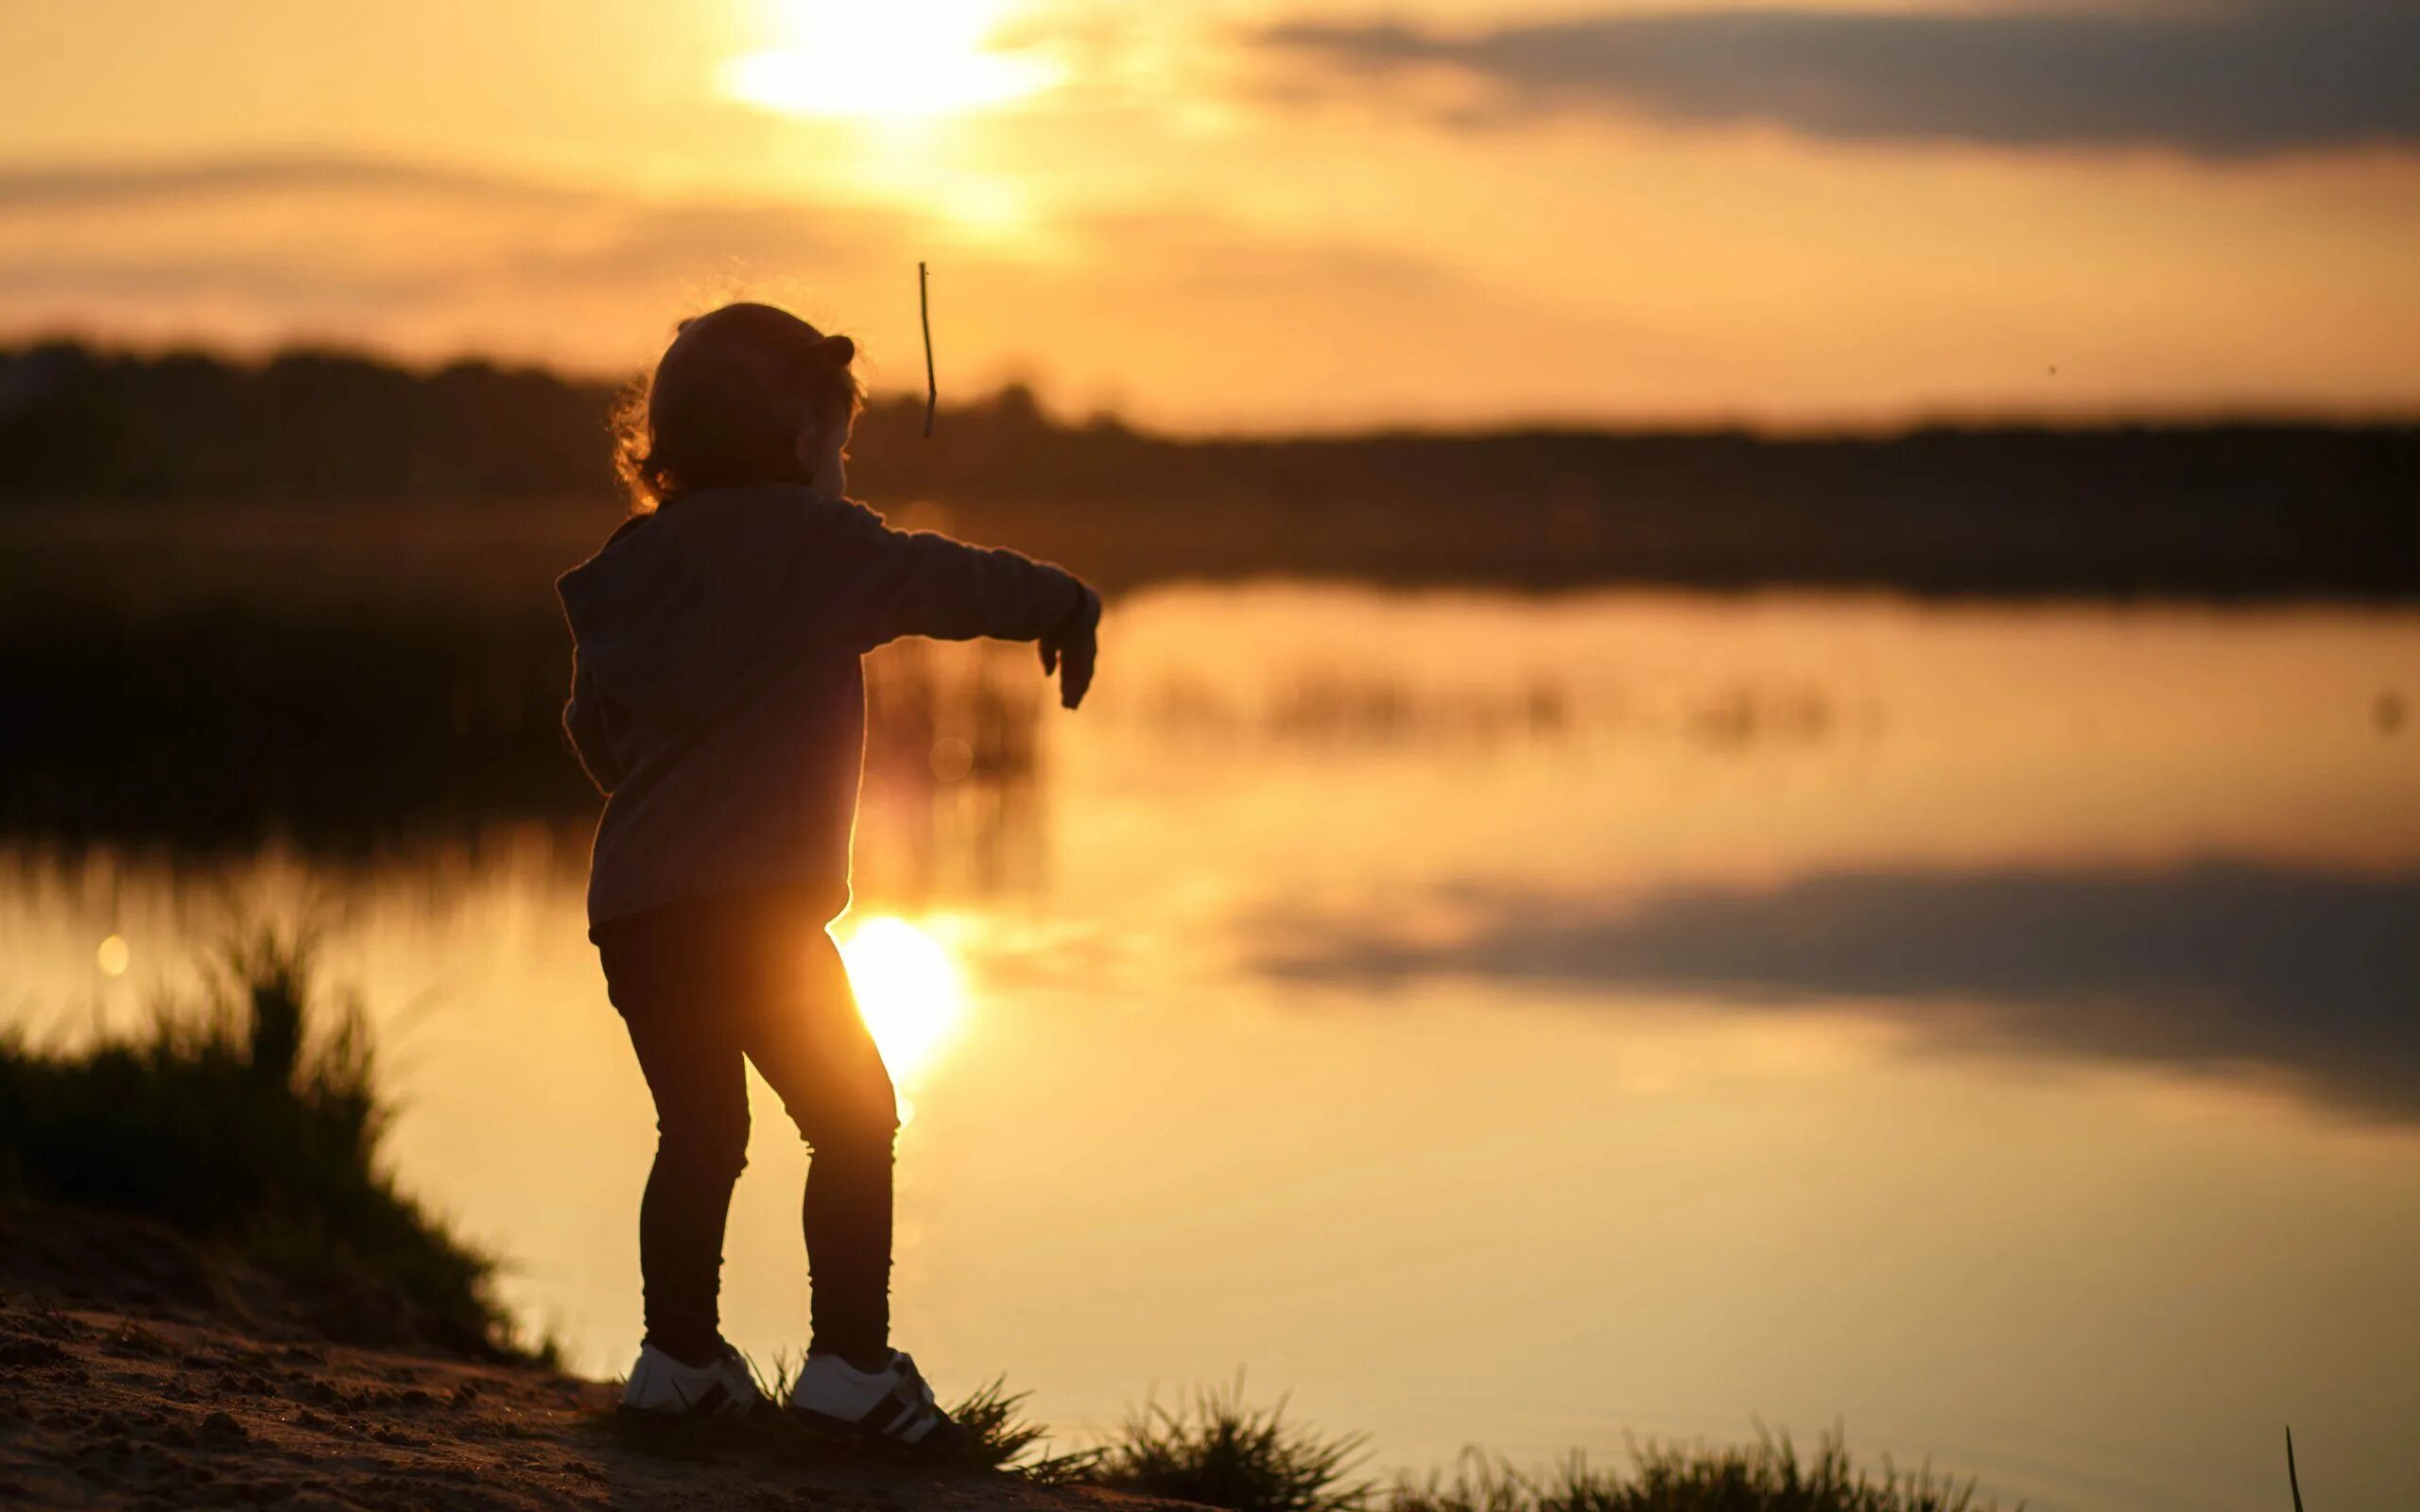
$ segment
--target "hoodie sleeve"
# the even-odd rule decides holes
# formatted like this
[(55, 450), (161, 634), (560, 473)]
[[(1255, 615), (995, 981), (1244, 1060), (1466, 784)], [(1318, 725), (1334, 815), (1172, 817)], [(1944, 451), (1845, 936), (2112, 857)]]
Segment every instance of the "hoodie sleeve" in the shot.
[(871, 645), (911, 634), (953, 641), (987, 637), (1014, 641), (1038, 640), (1062, 625), (1087, 602), (1088, 590), (1072, 574), (1011, 551), (975, 546), (934, 532), (893, 530), (870, 510), (851, 507), (852, 556), (859, 574), (846, 628)]
[(613, 756), (607, 732), (603, 698), (591, 672), (575, 652), (572, 690), (562, 714), (562, 728), (576, 756), (599, 791), (610, 796), (624, 775)]

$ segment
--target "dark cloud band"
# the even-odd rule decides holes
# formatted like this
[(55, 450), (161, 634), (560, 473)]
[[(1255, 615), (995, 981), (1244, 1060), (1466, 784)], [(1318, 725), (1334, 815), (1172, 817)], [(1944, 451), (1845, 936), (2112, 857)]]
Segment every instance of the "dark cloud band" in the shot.
[(2408, 0), (2262, 0), (2233, 6), (1927, 13), (1759, 9), (1682, 12), (1623, 12), (1445, 37), (1394, 25), (1291, 24), (1262, 33), (1266, 43), (1374, 76), (1442, 64), (1492, 84), (1495, 110), (1515, 114), (1601, 107), (1689, 125), (1764, 124), (1831, 140), (1966, 143), (2018, 148), (2153, 146), (2217, 158), (2375, 145), (2420, 148), (2420, 7)]
[(361, 156), (295, 154), (161, 163), (43, 164), (0, 167), (0, 209), (58, 210), (217, 199), (243, 195), (342, 192), (426, 193), (454, 198), (550, 205), (585, 199), (581, 194), (463, 169)]

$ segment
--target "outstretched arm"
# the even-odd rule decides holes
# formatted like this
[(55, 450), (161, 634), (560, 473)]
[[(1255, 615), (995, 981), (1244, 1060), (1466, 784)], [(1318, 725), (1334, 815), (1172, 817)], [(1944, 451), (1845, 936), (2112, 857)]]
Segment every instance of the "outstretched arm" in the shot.
[(1041, 642), (1046, 671), (1061, 666), (1063, 703), (1075, 708), (1091, 678), (1095, 631), (1101, 607), (1097, 593), (1066, 571), (1011, 551), (975, 546), (934, 532), (895, 530), (863, 511), (858, 602), (864, 637), (871, 645), (913, 633), (955, 641), (983, 637)]

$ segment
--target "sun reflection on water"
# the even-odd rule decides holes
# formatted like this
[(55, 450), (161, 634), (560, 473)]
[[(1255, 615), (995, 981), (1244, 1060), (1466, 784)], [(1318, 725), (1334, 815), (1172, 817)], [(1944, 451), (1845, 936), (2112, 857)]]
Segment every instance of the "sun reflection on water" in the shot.
[(894, 916), (874, 916), (856, 922), (836, 935), (861, 1012), (894, 1078), (905, 1083), (933, 1064), (958, 1032), (967, 1008), (963, 976), (948, 947), (930, 930)]

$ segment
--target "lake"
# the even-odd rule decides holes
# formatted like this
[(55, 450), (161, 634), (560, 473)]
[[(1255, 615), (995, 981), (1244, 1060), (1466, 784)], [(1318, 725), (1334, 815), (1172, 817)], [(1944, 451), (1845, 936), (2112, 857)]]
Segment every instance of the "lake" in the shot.
[[(1145, 1399), (1234, 1380), (1322, 1428), (1370, 1432), (1374, 1468), (1430, 1467), (1475, 1444), (1535, 1467), (1573, 1450), (1618, 1459), (1629, 1435), (1739, 1440), (1766, 1422), (1808, 1440), (1838, 1421), (1860, 1456), (1933, 1461), (2037, 1509), (2280, 1508), (2288, 1421), (2315, 1508), (2420, 1501), (2420, 612), (2396, 609), (1938, 606), (1866, 597), (1504, 594), (1274, 585), (1148, 589), (1113, 605), (1095, 701), (1074, 717), (1042, 707), (1027, 647), (908, 649), (925, 678), (986, 692), (881, 730), (860, 829), (858, 903), (838, 927), (910, 1112), (902, 1145), (896, 1333), (948, 1393), (1004, 1372), (1063, 1437), (1080, 1438)], [(638, 1341), (635, 1211), (653, 1136), (648, 1100), (583, 933), (584, 821), (486, 815), (469, 831), (335, 853), (295, 838), (233, 850), (20, 839), (0, 848), (1, 1020), (68, 1041), (182, 990), (233, 915), (318, 924), (327, 980), (364, 1001), (402, 1111), (389, 1150), (405, 1187), (511, 1263), (507, 1296), (594, 1373), (621, 1370)], [(804, 1321), (795, 1137), (763, 1085), (727, 1252), (726, 1330), (762, 1361), (800, 1342)]]

